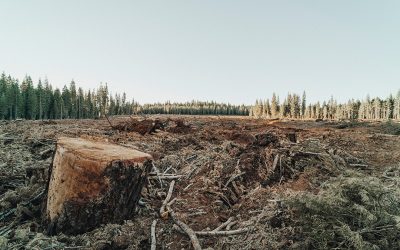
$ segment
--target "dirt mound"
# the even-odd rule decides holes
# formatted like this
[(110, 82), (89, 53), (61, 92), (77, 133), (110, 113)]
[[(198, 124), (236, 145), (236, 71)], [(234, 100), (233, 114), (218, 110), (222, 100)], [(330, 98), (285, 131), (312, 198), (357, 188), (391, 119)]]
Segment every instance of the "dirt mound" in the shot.
[(188, 133), (192, 131), (190, 124), (185, 124), (185, 121), (181, 119), (173, 120), (173, 122), (176, 124), (173, 126), (167, 127), (166, 130), (167, 132), (174, 133)]
[(107, 118), (108, 122), (109, 122), (112, 129), (125, 132), (136, 132), (142, 135), (155, 133), (157, 129), (164, 129), (166, 125), (165, 120), (163, 123), (161, 120), (157, 119), (143, 119), (145, 120), (134, 119), (130, 117), (130, 119), (115, 125), (112, 124), (108, 117)]

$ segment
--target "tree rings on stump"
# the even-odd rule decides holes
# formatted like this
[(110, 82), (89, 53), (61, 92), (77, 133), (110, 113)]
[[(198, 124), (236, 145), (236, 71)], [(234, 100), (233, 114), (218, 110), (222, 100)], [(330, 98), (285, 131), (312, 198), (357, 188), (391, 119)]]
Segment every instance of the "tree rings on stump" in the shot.
[(148, 154), (135, 150), (105, 142), (98, 142), (77, 138), (60, 138), (57, 142), (57, 146), (52, 165), (48, 186), (47, 201), (45, 209), (45, 220), (47, 224), (48, 234), (55, 234), (61, 232), (67, 234), (77, 234), (91, 230), (102, 224), (109, 223), (120, 223), (133, 216), (139, 199), (142, 188), (146, 184), (147, 175), (151, 168), (152, 157)]

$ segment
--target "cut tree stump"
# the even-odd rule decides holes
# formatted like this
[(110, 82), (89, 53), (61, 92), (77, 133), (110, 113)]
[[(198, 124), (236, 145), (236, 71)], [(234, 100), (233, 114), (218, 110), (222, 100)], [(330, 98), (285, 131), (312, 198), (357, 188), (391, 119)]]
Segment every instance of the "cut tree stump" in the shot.
[(139, 200), (141, 191), (146, 182), (147, 176), (151, 168), (152, 157), (148, 154), (131, 149), (109, 143), (89, 141), (81, 138), (60, 138), (57, 142), (56, 150), (51, 168), (51, 172), (48, 185), (47, 202), (45, 209), (45, 221), (50, 235), (59, 233), (72, 234), (82, 233), (93, 229), (102, 224), (109, 223), (121, 223), (134, 215), (135, 208)]

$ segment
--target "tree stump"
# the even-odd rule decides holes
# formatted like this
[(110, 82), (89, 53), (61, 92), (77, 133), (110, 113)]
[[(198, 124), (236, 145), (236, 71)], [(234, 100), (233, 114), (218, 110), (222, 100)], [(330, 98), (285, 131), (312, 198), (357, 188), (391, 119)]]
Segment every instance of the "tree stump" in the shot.
[(132, 218), (141, 193), (142, 188), (146, 182), (147, 175), (152, 166), (151, 161), (152, 157), (148, 154), (124, 147), (103, 142), (96, 142), (78, 138), (59, 138), (53, 161), (48, 185), (47, 202), (45, 209), (45, 220), (47, 224), (48, 234), (52, 235), (61, 232), (67, 234), (77, 234), (91, 230), (102, 224), (109, 223), (121, 223), (127, 219)]

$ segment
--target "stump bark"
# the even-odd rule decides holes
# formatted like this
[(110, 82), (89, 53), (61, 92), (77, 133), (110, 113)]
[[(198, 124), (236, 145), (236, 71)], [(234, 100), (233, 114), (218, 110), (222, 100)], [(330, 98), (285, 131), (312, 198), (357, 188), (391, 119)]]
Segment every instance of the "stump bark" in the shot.
[(47, 202), (45, 208), (45, 220), (47, 224), (48, 234), (52, 235), (57, 233), (74, 234), (82, 233), (93, 229), (102, 224), (109, 223), (120, 223), (133, 217), (140, 195), (142, 188), (146, 184), (147, 175), (151, 168), (151, 161), (152, 157), (148, 154), (109, 143), (90, 141), (78, 138), (60, 138), (57, 142), (56, 150), (53, 161), (48, 185)]

